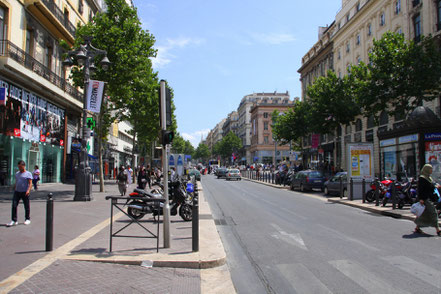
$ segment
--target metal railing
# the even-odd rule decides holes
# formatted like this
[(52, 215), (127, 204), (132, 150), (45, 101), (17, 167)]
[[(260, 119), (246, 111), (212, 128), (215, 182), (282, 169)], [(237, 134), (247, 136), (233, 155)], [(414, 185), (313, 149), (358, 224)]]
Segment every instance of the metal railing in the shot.
[(75, 37), (76, 29), (76, 27), (71, 23), (63, 12), (56, 4), (53, 0), (41, 0), (44, 4), (55, 16), (65, 27), (73, 37)]
[(9, 57), (23, 65), (25, 67), (31, 70), (52, 83), (73, 97), (78, 101), (83, 102), (83, 94), (80, 92), (68, 82), (64, 79), (59, 76), (30, 55), (8, 40), (0, 40), (0, 56), (4, 56)]

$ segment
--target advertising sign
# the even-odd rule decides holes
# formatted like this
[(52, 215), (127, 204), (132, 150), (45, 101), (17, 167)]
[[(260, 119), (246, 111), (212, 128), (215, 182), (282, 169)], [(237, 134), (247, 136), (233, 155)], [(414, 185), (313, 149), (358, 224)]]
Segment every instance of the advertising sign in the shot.
[(183, 176), (184, 174), (184, 156), (183, 154), (179, 154), (178, 156), (177, 154), (177, 166), (176, 171), (179, 176)]
[(175, 158), (173, 154), (172, 153), (169, 157), (169, 167), (171, 167), (175, 166)]
[(50, 144), (61, 146), (64, 145), (64, 121), (65, 111), (31, 92), (0, 80), (0, 85), (6, 89), (6, 102), (4, 105), (0, 104), (0, 117), (3, 117), (3, 124), (0, 133), (10, 136), (13, 136), (38, 142), (46, 142)]
[(100, 81), (92, 80), (90, 80), (87, 91), (87, 110), (97, 113), (101, 112), (100, 111), (103, 94), (104, 86), (104, 82)]
[(373, 144), (348, 144), (348, 173), (350, 177), (355, 178), (365, 179), (374, 177), (374, 173)]
[(317, 148), (319, 146), (320, 136), (319, 134), (312, 134), (311, 137), (311, 148)]
[(428, 163), (432, 165), (433, 169), (432, 177), (434, 181), (439, 183), (441, 180), (441, 141), (434, 141), (430, 142), (425, 142), (425, 159), (426, 163)]

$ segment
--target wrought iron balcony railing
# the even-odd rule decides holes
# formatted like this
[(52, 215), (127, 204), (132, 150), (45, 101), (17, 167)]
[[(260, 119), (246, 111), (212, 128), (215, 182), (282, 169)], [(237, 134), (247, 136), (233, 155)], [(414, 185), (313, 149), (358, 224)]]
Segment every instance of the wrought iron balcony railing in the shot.
[(0, 56), (9, 57), (23, 65), (25, 67), (31, 70), (66, 92), (77, 100), (83, 103), (83, 96), (81, 92), (80, 92), (68, 82), (63, 78), (59, 76), (50, 69), (31, 56), (14, 44), (8, 40), (0, 40)]
[(44, 4), (55, 16), (65, 27), (74, 38), (75, 36), (76, 28), (67, 18), (63, 12), (56, 4), (53, 0), (41, 0)]

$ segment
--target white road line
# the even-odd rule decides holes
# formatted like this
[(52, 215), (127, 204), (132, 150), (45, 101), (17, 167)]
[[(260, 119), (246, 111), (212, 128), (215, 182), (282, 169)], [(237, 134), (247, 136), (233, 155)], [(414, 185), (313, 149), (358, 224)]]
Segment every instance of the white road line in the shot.
[(345, 239), (348, 241), (350, 241), (364, 247), (373, 251), (380, 251), (380, 249), (376, 247), (371, 246), (362, 241), (355, 238), (350, 237), (336, 230), (321, 224), (317, 225), (331, 232), (335, 235), (337, 235), (341, 238)]
[(304, 293), (323, 294), (333, 294), (312, 272), (308, 270), (308, 268), (302, 264), (298, 263), (294, 264), (280, 264), (276, 266), (282, 274), (291, 285), (296, 292), (300, 294)]
[(277, 231), (277, 233), (270, 235), (274, 238), (282, 240), (288, 243), (289, 244), (293, 245), (305, 250), (309, 250), (308, 249), (305, 244), (299, 233), (296, 233), (290, 234), (282, 230), (279, 226), (275, 224), (271, 224)]
[(382, 293), (383, 294), (399, 294), (410, 293), (394, 287), (390, 283), (377, 276), (368, 271), (361, 266), (354, 262), (347, 260), (337, 260), (335, 261), (329, 261), (329, 263), (341, 272), (350, 279), (359, 285), (363, 288), (368, 292), (374, 294)]
[(439, 289), (441, 289), (441, 272), (433, 268), (412, 259), (405, 256), (393, 256), (389, 257), (383, 257), (381, 258), (387, 261), (394, 266), (410, 274)]

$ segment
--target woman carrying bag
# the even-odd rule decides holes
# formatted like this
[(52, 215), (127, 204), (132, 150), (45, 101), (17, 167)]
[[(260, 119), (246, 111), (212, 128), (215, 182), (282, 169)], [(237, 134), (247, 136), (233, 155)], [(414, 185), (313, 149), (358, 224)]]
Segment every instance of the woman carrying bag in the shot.
[(434, 197), (434, 191), (437, 185), (434, 182), (430, 175), (432, 174), (433, 170), (432, 166), (429, 164), (425, 164), (422, 169), (418, 182), (418, 200), (421, 204), (425, 206), (424, 212), (418, 217), (415, 220), (416, 227), (414, 231), (416, 233), (423, 233), (420, 227), (435, 227), (438, 236), (441, 236), (441, 232), (439, 228), (438, 221), (438, 217), (436, 209), (432, 201)]

